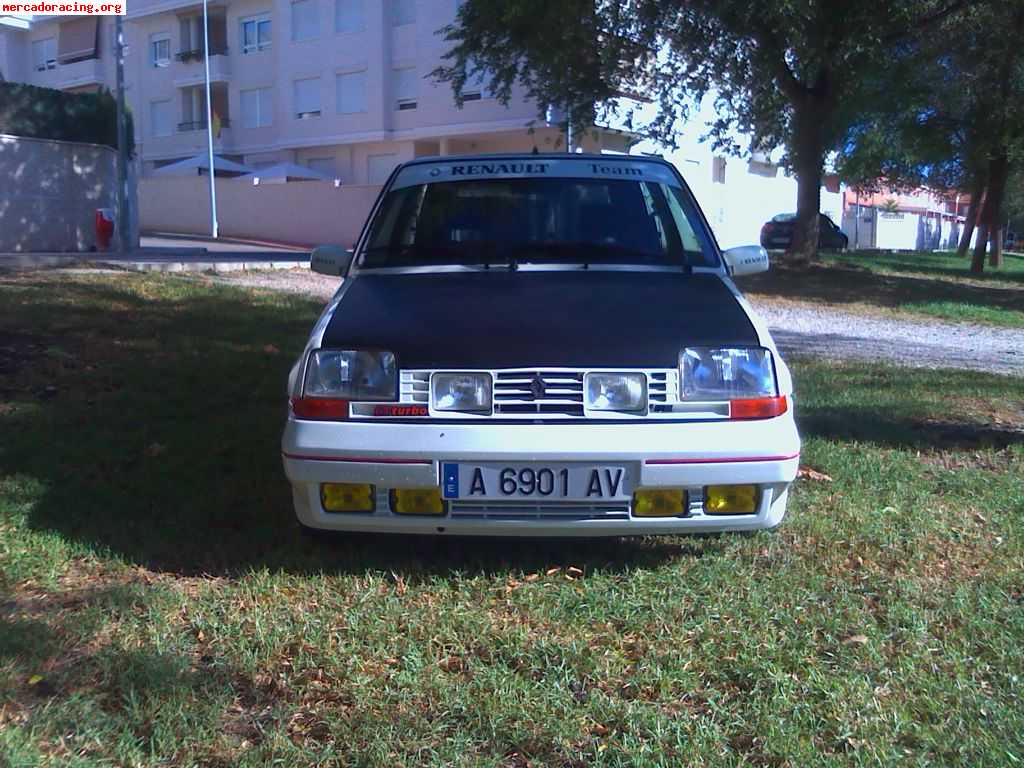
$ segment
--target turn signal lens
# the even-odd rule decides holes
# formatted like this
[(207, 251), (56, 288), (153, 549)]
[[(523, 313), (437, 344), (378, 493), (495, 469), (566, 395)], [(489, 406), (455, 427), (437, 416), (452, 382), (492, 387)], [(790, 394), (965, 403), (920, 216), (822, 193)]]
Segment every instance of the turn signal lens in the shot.
[(730, 401), (730, 419), (736, 420), (747, 419), (761, 419), (772, 418), (784, 414), (789, 409), (786, 396), (769, 397), (744, 399), (734, 399)]
[(345, 400), (326, 398), (301, 397), (293, 399), (291, 403), (292, 411), (296, 418), (312, 420), (345, 420), (349, 418), (349, 402)]
[(758, 487), (754, 485), (715, 485), (704, 488), (704, 511), (708, 514), (751, 514), (756, 511), (758, 496)]
[(390, 493), (390, 505), (393, 513), (406, 515), (444, 515), (445, 507), (439, 488), (423, 488), (421, 489), (393, 489)]
[(335, 513), (358, 513), (373, 512), (375, 508), (374, 495), (374, 486), (370, 484), (336, 483), (325, 483), (320, 486), (321, 503), (325, 511)]
[(633, 515), (637, 517), (670, 517), (683, 515), (686, 511), (687, 505), (687, 495), (685, 490), (679, 489), (648, 489), (635, 491), (633, 497)]

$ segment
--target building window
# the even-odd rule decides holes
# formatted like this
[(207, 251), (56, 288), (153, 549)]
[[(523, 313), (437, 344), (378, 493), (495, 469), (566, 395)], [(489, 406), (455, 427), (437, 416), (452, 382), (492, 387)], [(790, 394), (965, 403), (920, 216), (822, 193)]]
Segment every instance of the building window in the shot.
[(712, 179), (713, 183), (725, 184), (726, 175), (726, 158), (718, 156), (713, 158), (712, 171)]
[(418, 87), (417, 70), (413, 67), (394, 69), (395, 96), (396, 100), (396, 109), (402, 111), (417, 109)]
[(317, 0), (295, 0), (291, 5), (292, 41), (300, 41), (314, 39), (319, 35), (318, 10)]
[(340, 33), (351, 33), (363, 30), (364, 26), (364, 0), (336, 0), (335, 7), (335, 32)]
[(54, 37), (33, 41), (32, 44), (33, 64), (36, 71), (44, 71), (48, 69), (55, 69), (57, 65), (57, 39)]
[(169, 66), (170, 62), (170, 37), (169, 33), (158, 33), (150, 36), (150, 62), (152, 67), (160, 68)]
[(386, 155), (371, 155), (367, 157), (367, 184), (383, 184), (387, 179), (398, 163), (397, 155), (391, 154)]
[(261, 15), (247, 18), (241, 20), (242, 54), (249, 54), (270, 49), (272, 32), (270, 14), (262, 14)]
[(367, 111), (367, 83), (366, 70), (348, 73), (338, 74), (336, 80), (337, 113), (342, 114), (361, 113)]
[(152, 134), (154, 137), (171, 136), (173, 131), (172, 104), (171, 100), (151, 101), (151, 124)]
[(270, 126), (272, 122), (272, 89), (268, 87), (240, 91), (240, 95), (243, 126), (247, 128), (257, 128)]
[(297, 119), (307, 119), (320, 116), (321, 112), (320, 101), (320, 77), (297, 80), (293, 82), (293, 101), (294, 113)]
[(489, 86), (492, 79), (491, 73), (485, 69), (479, 72), (468, 75), (462, 91), (462, 98), (464, 102), (477, 101), (489, 98), (493, 96)]
[(416, 5), (415, 0), (392, 0), (392, 22), (394, 26), (399, 26), (414, 23), (416, 20)]

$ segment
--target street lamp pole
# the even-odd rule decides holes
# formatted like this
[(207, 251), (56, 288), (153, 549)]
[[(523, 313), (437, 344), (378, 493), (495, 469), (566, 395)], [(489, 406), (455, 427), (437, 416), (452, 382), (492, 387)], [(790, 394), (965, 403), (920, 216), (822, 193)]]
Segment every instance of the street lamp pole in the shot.
[(217, 214), (214, 160), (212, 115), (209, 50), (208, 0), (203, 0), (203, 29), (204, 49), (206, 113), (208, 148), (209, 176), (212, 238), (217, 238), (219, 228)]
[(119, 236), (119, 249), (122, 253), (128, 251), (131, 227), (129, 221), (127, 186), (127, 165), (128, 161), (127, 130), (124, 84), (124, 39), (123, 16), (117, 15), (115, 19), (115, 35), (116, 39), (115, 66), (117, 149), (116, 168), (117, 185), (116, 190), (116, 211), (115, 218)]

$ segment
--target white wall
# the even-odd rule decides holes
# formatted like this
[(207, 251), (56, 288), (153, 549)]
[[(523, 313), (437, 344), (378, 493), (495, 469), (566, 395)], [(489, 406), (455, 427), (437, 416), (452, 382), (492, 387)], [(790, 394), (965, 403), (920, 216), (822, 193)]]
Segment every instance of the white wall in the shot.
[(53, 141), (0, 135), (0, 228), (0, 252), (77, 252), (91, 250), (95, 245), (95, 212), (97, 208), (114, 208), (116, 191), (116, 153), (111, 148), (89, 144)]
[[(245, 237), (308, 245), (327, 243), (349, 246), (354, 243), (380, 190), (380, 186), (360, 185), (335, 186), (332, 182), (309, 181), (255, 185), (238, 179), (216, 179), (219, 232), (225, 236)], [(143, 231), (208, 234), (210, 230), (209, 177), (189, 176), (185, 177), (150, 177), (139, 180), (139, 199), (140, 221)]]

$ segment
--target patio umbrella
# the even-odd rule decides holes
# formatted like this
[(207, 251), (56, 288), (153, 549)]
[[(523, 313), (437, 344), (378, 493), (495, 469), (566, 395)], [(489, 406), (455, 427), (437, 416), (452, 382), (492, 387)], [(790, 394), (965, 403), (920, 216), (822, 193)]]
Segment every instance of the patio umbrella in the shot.
[(324, 181), (333, 181), (334, 177), (328, 174), (290, 162), (282, 162), (259, 169), (238, 178), (243, 180), (261, 183), (282, 183), (290, 181), (319, 180)]
[[(153, 175), (181, 176), (192, 175), (199, 175), (203, 171), (209, 171), (209, 160), (206, 152), (159, 168), (153, 171)], [(219, 156), (214, 156), (214, 169), (215, 175), (235, 175), (252, 173), (253, 168), (231, 161)]]

